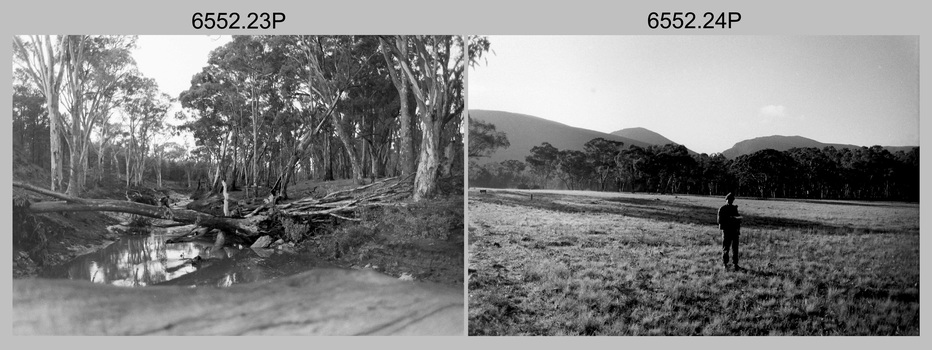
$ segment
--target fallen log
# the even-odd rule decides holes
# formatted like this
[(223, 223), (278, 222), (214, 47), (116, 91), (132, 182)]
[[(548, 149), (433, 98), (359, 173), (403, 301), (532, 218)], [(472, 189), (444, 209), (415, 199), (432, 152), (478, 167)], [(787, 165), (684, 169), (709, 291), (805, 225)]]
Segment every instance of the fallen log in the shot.
[(28, 210), (34, 213), (63, 212), (100, 211), (120, 212), (173, 221), (188, 224), (194, 224), (207, 227), (216, 228), (242, 236), (247, 237), (254, 236), (258, 231), (257, 224), (266, 217), (260, 216), (245, 218), (232, 218), (218, 217), (208, 214), (186, 209), (173, 209), (134, 202), (119, 200), (78, 198), (40, 188), (27, 184), (13, 181), (13, 186), (39, 193), (64, 200), (29, 203)]
[(361, 270), (319, 269), (275, 280), (220, 288), (211, 287), (185, 288), (162, 286), (127, 288), (102, 285), (81, 281), (32, 279), (28, 280), (13, 280), (12, 321), (14, 335), (464, 335), (463, 289), (435, 284), (406, 282), (371, 271)]
[(411, 195), (413, 187), (413, 174), (408, 176), (387, 178), (363, 186), (331, 193), (319, 198), (308, 197), (287, 203), (277, 204), (274, 196), (269, 202), (254, 209), (245, 217), (230, 217), (218, 216), (187, 209), (171, 209), (166, 206), (152, 205), (130, 201), (103, 199), (89, 199), (74, 197), (30, 185), (26, 183), (13, 181), (14, 186), (62, 200), (30, 203), (26, 209), (35, 213), (88, 211), (106, 211), (127, 213), (160, 219), (218, 229), (246, 238), (254, 239), (260, 235), (258, 224), (267, 220), (273, 211), (278, 215), (307, 218), (309, 221), (322, 222), (333, 219), (359, 221), (355, 216), (358, 209), (373, 206), (383, 206), (387, 203), (397, 203)]

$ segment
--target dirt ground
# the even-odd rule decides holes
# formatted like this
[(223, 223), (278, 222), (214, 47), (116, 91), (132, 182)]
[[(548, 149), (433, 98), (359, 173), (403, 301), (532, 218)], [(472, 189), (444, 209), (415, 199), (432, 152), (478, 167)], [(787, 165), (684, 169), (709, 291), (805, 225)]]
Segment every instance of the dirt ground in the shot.
[[(35, 277), (41, 267), (59, 265), (76, 257), (105, 247), (119, 238), (121, 234), (108, 231), (106, 226), (117, 224), (118, 220), (106, 214), (90, 212), (35, 214), (27, 217), (14, 208), (13, 221), (13, 278)], [(40, 196), (25, 193), (21, 190), (14, 189), (14, 201), (21, 200), (40, 201)]]
[(352, 268), (368, 268), (399, 278), (406, 275), (416, 280), (435, 282), (450, 285), (457, 285), (462, 286), (464, 282), (463, 265), (464, 256), (463, 249), (463, 235), (461, 231), (458, 235), (451, 235), (448, 240), (428, 239), (420, 239), (400, 244), (380, 244), (372, 246), (365, 254), (346, 255), (330, 260), (340, 266)]

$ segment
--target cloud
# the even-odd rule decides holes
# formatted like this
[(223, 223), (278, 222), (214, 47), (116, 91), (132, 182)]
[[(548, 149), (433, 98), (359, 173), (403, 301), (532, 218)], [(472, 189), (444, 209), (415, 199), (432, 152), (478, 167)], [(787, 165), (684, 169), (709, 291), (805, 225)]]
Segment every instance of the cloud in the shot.
[(782, 105), (768, 105), (760, 108), (760, 114), (766, 117), (786, 117), (786, 107)]
[(790, 113), (784, 105), (768, 105), (760, 108), (757, 121), (758, 123), (770, 126), (777, 125), (790, 125), (786, 123), (797, 123), (806, 121), (806, 116), (802, 114), (798, 114)]

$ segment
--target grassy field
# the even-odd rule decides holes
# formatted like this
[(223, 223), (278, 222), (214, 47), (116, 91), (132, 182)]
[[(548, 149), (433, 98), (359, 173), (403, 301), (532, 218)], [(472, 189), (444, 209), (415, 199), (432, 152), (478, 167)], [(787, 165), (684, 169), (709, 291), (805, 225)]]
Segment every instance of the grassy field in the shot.
[(919, 204), (878, 202), (761, 200), (738, 198), (735, 203), (744, 218), (741, 234), (741, 264), (747, 271), (725, 271), (721, 265), (721, 234), (716, 225), (716, 212), (725, 199), (708, 197), (553, 191), (469, 191), (469, 335), (919, 335)]

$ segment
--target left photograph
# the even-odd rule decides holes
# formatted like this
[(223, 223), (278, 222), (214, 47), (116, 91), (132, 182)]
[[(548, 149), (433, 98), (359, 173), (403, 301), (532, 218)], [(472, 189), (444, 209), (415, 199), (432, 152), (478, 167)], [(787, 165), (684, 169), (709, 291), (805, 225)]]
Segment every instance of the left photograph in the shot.
[(466, 47), (483, 47), (482, 39), (453, 36), (139, 36), (23, 35), (13, 36), (12, 125), (13, 266), (12, 331), (13, 335), (464, 335), (464, 71), (469, 62)]

